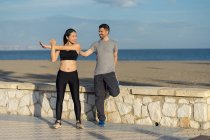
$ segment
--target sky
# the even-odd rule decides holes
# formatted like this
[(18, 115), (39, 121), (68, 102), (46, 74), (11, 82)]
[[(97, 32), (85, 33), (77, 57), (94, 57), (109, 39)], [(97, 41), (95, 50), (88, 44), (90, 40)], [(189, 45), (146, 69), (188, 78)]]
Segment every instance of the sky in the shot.
[(98, 26), (103, 23), (107, 23), (111, 27), (110, 37), (118, 42), (119, 49), (159, 49), (210, 48), (210, 0), (58, 0), (0, 0), (0, 50), (38, 50), (43, 49), (38, 45), (38, 41), (42, 41), (46, 45), (52, 37), (57, 40), (58, 44), (62, 44), (62, 38), (65, 31), (69, 28), (73, 28), (77, 31), (78, 37), (78, 43), (80, 43), (83, 49), (88, 49), (91, 43), (98, 40)]

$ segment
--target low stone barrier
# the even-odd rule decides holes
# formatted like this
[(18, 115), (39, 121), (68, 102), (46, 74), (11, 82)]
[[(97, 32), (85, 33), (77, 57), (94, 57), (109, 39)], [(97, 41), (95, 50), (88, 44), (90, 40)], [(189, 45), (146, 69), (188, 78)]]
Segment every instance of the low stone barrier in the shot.
[[(201, 129), (210, 129), (210, 89), (182, 88), (156, 87), (127, 86), (120, 86), (121, 92), (119, 96), (114, 98), (110, 96), (105, 102), (105, 110), (108, 122), (117, 123), (137, 124), (142, 125), (151, 125), (171, 127), (177, 127)], [(47, 117), (55, 117), (56, 94), (55, 85), (51, 84), (14, 83), (9, 82), (0, 82), (0, 114), (6, 114), (25, 115)], [(81, 111), (83, 120), (96, 120), (96, 116), (95, 99), (93, 85), (80, 85), (80, 91)], [(67, 89), (63, 104), (63, 111), (62, 118), (69, 119), (75, 119), (73, 102), (68, 87)]]

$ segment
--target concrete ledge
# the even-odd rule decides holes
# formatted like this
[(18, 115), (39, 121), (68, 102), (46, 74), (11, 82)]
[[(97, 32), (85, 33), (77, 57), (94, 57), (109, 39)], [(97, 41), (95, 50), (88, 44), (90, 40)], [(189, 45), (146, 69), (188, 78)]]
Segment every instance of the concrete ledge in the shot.
[(158, 91), (163, 87), (144, 87), (132, 86), (127, 88), (131, 89), (130, 90), (130, 93), (134, 95), (138, 95), (136, 94), (141, 95), (158, 95)]
[(175, 96), (175, 90), (178, 88), (171, 88), (167, 87), (169, 88), (163, 88), (158, 91), (158, 95), (163, 96)]
[[(127, 88), (130, 92), (130, 94), (136, 95), (140, 95), (157, 96), (166, 96), (183, 97), (210, 97), (210, 89), (193, 88), (178, 88), (162, 87), (149, 87), (127, 86)], [(125, 87), (126, 89), (126, 86)]]
[(187, 88), (185, 89), (177, 89), (175, 92), (175, 96), (186, 97), (210, 97), (210, 89), (205, 89), (191, 88)]
[[(56, 91), (56, 87), (54, 83), (45, 84), (41, 84), (25, 83), (20, 83), (15, 85), (17, 86), (13, 88), (15, 88), (21, 90), (28, 90), (43, 91)], [(94, 89), (93, 85), (81, 85), (79, 89), (80, 92), (90, 93), (94, 92)], [(12, 84), (11, 86), (8, 82), (7, 85), (7, 87), (6, 85), (5, 87), (3, 83), (1, 87), (0, 85), (0, 89), (5, 89), (6, 86), (6, 90), (7, 89), (12, 86)], [(66, 92), (70, 92), (69, 86), (66, 87)]]
[(55, 85), (45, 84), (40, 84), (26, 83), (20, 83), (19, 85), (18, 83), (17, 89), (22, 90), (31, 90), (42, 91), (40, 90), (47, 91), (56, 91), (56, 89)]
[(0, 82), (0, 89), (17, 89), (18, 85), (18, 83), (12, 82)]
[[(120, 90), (125, 92), (126, 91), (130, 94), (135, 95), (139, 95), (158, 96), (165, 96), (184, 97), (210, 97), (210, 89), (192, 88), (179, 88), (161, 87), (157, 87), (139, 86), (120, 86)], [(43, 91), (56, 91), (55, 83), (38, 83), (40, 84), (34, 83), (22, 83), (4, 82), (0, 82), (0, 89), (13, 89), (24, 90)], [(94, 91), (94, 86), (89, 84), (85, 84), (87, 85), (80, 85), (80, 92), (85, 93), (93, 93)], [(66, 92), (70, 92), (70, 90), (68, 86), (67, 85)]]

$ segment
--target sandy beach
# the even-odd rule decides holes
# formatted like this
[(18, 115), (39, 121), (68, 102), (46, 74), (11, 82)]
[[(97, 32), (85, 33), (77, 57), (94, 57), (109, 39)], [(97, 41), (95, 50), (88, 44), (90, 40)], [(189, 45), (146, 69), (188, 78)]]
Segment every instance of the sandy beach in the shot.
[[(152, 86), (175, 87), (188, 87), (199, 88), (197, 87), (206, 88), (210, 88), (210, 61), (174, 61), (119, 61), (119, 62), (116, 68), (116, 72), (121, 85), (146, 86)], [(52, 63), (52, 62), (44, 60), (0, 60), (0, 81), (11, 82), (21, 82), (44, 83), (50, 83), (55, 82), (57, 72), (59, 68), (59, 62)], [(82, 83), (89, 83), (93, 84), (93, 77), (95, 65), (95, 61), (78, 61), (78, 69), (80, 81)]]

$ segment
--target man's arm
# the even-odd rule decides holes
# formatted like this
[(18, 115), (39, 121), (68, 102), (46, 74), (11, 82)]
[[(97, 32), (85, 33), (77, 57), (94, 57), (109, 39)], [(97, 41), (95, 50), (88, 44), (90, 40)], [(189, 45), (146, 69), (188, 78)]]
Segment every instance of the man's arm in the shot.
[(82, 56), (86, 57), (92, 54), (93, 52), (93, 50), (91, 49), (89, 49), (86, 51), (85, 52), (80, 50), (80, 53), (78, 53)]
[(115, 67), (118, 61), (118, 50), (115, 50), (114, 53), (114, 61)]

